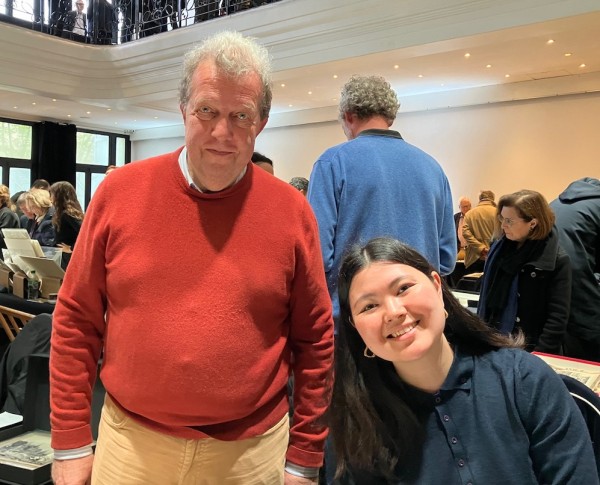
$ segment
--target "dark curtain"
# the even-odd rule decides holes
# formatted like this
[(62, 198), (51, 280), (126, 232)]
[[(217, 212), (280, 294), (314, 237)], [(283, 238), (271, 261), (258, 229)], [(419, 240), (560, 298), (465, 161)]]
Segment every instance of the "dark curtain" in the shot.
[(51, 184), (58, 181), (67, 181), (75, 186), (76, 172), (76, 126), (71, 124), (61, 124), (50, 122), (41, 122), (33, 125), (32, 158), (31, 182), (37, 179), (45, 179)]

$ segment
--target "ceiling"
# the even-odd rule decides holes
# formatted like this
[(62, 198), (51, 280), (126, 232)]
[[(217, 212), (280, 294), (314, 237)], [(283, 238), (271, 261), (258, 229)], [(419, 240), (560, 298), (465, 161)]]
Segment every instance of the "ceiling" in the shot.
[[(518, 16), (502, 25), (520, 24), (514, 27), (498, 28), (494, 11), (482, 10), (478, 29), (469, 27), (469, 17), (458, 7), (474, 9), (485, 2), (453, 0), (455, 10), (449, 13), (433, 9), (435, 2), (422, 0), (418, 9), (386, 19), (386, 12), (379, 13), (369, 33), (365, 23), (343, 23), (339, 13), (347, 10), (354, 17), (367, 11), (356, 11), (371, 2), (338, 2), (340, 9), (320, 13), (321, 30), (314, 26), (315, 12), (302, 13), (312, 0), (284, 0), (279, 3), (232, 15), (230, 19), (217, 19), (120, 46), (107, 47), (74, 45), (70, 42), (12, 26), (0, 25), (0, 42), (6, 46), (0, 54), (0, 117), (28, 120), (49, 120), (74, 123), (81, 127), (127, 133), (181, 125), (176, 91), (181, 53), (202, 35), (225, 28), (240, 30), (255, 36), (269, 47), (274, 57), (274, 98), (270, 126), (306, 121), (321, 121), (332, 117), (342, 84), (353, 74), (376, 74), (384, 76), (398, 92), (404, 110), (434, 109), (456, 103), (468, 104), (513, 99), (517, 96), (547, 96), (600, 90), (600, 10), (572, 8), (575, 14), (527, 24), (527, 15)], [(418, 28), (410, 34), (399, 35), (399, 18), (415, 26), (415, 18), (430, 30)], [(445, 31), (440, 23), (445, 17), (467, 36)], [(267, 22), (269, 16), (276, 17), (287, 9), (294, 13), (278, 23)], [(248, 26), (261, 19), (264, 36)], [(543, 13), (541, 2), (522, 0), (521, 7), (531, 3)], [(51, 57), (57, 51), (62, 53), (59, 62)], [(431, 19), (416, 18), (428, 11)], [(285, 26), (285, 22), (298, 24), (297, 28)], [(311, 39), (310, 49), (301, 43)], [(294, 49), (302, 49), (302, 55), (294, 55)], [(326, 113), (325, 118), (317, 116), (320, 110)], [(331, 35), (321, 43), (319, 36)], [(386, 27), (390, 33), (378, 36)], [(2, 34), (13, 43), (3, 42)], [(507, 19), (510, 12), (501, 12)], [(357, 31), (357, 24), (365, 31)]]

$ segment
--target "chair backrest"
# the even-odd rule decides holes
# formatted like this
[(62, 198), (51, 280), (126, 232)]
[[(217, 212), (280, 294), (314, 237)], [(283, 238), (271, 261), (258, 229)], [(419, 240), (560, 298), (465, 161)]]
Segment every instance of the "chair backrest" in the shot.
[(27, 323), (34, 317), (34, 315), (3, 306), (0, 306), (0, 324), (6, 333), (11, 343), (24, 326)]
[(580, 410), (585, 420), (592, 443), (598, 471), (600, 476), (600, 396), (584, 384), (576, 379), (563, 374), (559, 374), (563, 382), (569, 391), (577, 406)]

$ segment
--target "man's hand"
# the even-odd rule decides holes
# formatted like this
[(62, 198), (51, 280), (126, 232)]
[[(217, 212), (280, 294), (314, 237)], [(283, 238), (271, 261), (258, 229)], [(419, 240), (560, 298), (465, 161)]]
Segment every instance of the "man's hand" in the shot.
[(91, 477), (94, 454), (85, 457), (69, 460), (54, 460), (52, 467), (52, 478), (55, 485), (91, 485)]
[(312, 478), (305, 478), (296, 476), (286, 472), (284, 474), (284, 485), (314, 485), (318, 483), (318, 477)]

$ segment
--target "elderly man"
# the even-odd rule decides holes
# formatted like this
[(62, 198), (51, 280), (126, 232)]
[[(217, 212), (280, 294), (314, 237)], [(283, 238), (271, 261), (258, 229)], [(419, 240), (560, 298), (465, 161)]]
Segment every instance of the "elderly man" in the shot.
[(384, 78), (373, 76), (367, 77), (355, 76), (344, 85), (340, 98), (339, 115), (341, 124), (348, 141), (325, 151), (314, 165), (310, 179), (308, 197), (317, 217), (327, 281), (334, 308), (334, 318), (338, 317), (337, 282), (339, 267), (346, 248), (350, 244), (380, 236), (390, 236), (404, 241), (422, 253), (441, 274), (450, 274), (456, 262), (456, 234), (453, 218), (451, 190), (444, 171), (431, 156), (404, 141), (399, 132), (390, 129), (399, 108), (396, 94)]
[(455, 213), (454, 216), (455, 227), (457, 232), (457, 260), (464, 260), (465, 250), (467, 244), (462, 233), (463, 229), (464, 221), (464, 217), (469, 210), (471, 210), (471, 202), (469, 198), (465, 196), (461, 196), (459, 199), (459, 212)]
[(479, 272), (483, 271), (485, 263), (490, 247), (496, 225), (496, 213), (495, 194), (489, 190), (482, 190), (479, 195), (479, 201), (477, 206), (469, 211), (464, 217), (463, 230), (463, 236), (466, 242), (465, 255), (465, 268), (472, 272)]
[[(331, 308), (322, 267), (316, 222), (306, 199), (293, 188), (250, 163), (256, 138), (267, 122), (271, 101), (270, 70), (267, 50), (238, 34), (224, 32), (206, 40), (186, 55), (179, 100), (185, 128), (185, 148), (118, 169), (100, 185), (89, 208), (54, 314), (51, 361), (51, 407), (52, 445), (56, 452), (53, 473), (56, 485), (84, 484), (91, 474), (93, 484), (137, 483), (144, 484), (306, 484), (316, 482), (326, 431), (322, 418), (328, 405), (333, 343)], [(101, 377), (107, 391), (95, 457), (91, 454), (90, 397), (97, 362), (104, 349)], [(291, 371), (295, 377), (295, 410), (289, 432), (287, 384)], [(185, 223), (171, 215), (174, 204), (186, 217)]]

